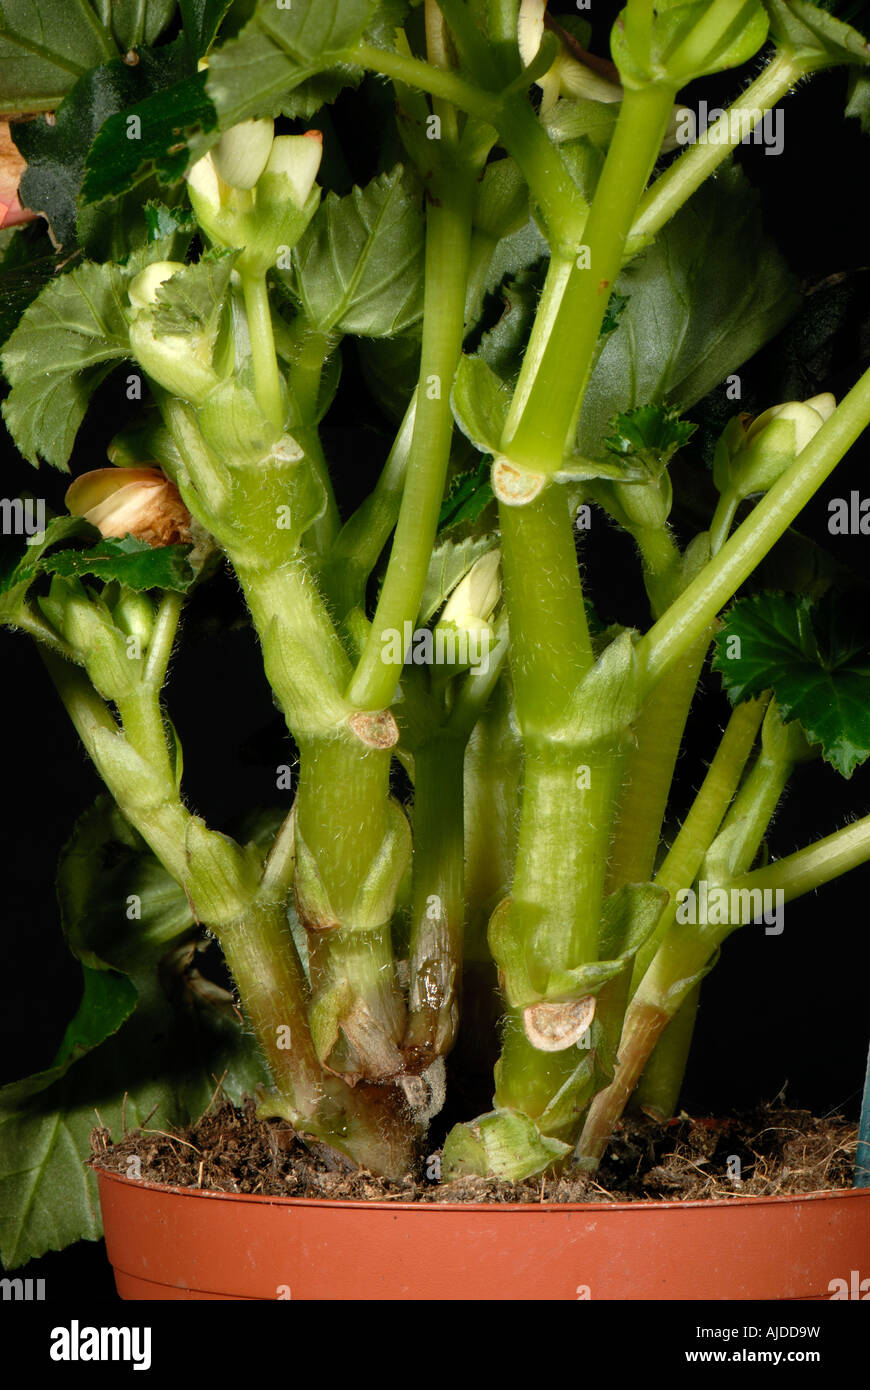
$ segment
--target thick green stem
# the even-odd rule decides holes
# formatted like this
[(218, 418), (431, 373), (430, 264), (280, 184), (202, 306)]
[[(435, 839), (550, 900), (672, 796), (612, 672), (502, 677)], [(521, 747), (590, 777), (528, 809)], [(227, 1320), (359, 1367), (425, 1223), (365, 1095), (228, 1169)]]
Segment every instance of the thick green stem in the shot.
[(351, 710), (340, 694), (351, 668), (304, 558), (300, 556), (276, 569), (256, 568), (236, 562), (235, 568), (262, 644), (265, 671), (270, 684), (283, 709), (293, 736), (330, 734)]
[(610, 855), (608, 874), (608, 890), (613, 892), (625, 883), (647, 881), (652, 877), (670, 790), (690, 708), (706, 653), (709, 639), (706, 635), (660, 683), (648, 699), (635, 726), (636, 743), (627, 758), (625, 787), (622, 795), (616, 832)]
[(521, 508), (501, 505), (502, 566), (511, 634), (511, 667), (519, 721), (525, 738), (544, 737), (562, 726), (568, 717), (567, 710), (577, 686), (592, 665), (593, 657), (576, 556), (572, 519), (565, 490), (555, 485), (547, 487), (532, 502)]
[(376, 711), (388, 707), (393, 700), (398, 672), (383, 660), (385, 637), (404, 632), (404, 622), (416, 620), (435, 538), (448, 465), (453, 427), (450, 394), (462, 344), (471, 230), (472, 182), (467, 170), (453, 169), (435, 178), (427, 214), (427, 229), (424, 318), (420, 381), (409, 464), (389, 564), (366, 647), (349, 688), (349, 699), (361, 710)]
[(645, 663), (647, 685), (652, 686), (679, 656), (699, 638), (721, 608), (757, 566), (821, 486), (870, 421), (870, 373), (869, 369), (841, 402), (835, 412), (719, 551), (644, 637), (638, 647), (638, 658)]
[[(524, 366), (518, 387), (524, 404), (519, 420), (511, 421), (502, 441), (502, 451), (512, 462), (533, 472), (549, 474), (559, 471), (567, 448), (572, 447), (584, 391), (594, 358), (613, 283), (621, 268), (625, 243), (635, 211), (657, 156), (671, 111), (673, 90), (658, 86), (626, 92), (584, 233), (584, 244), (566, 276), (559, 268), (564, 285), (557, 313), (539, 360)], [(531, 388), (527, 383), (527, 372), (536, 371)]]
[(464, 846), (463, 787), (464, 739), (436, 736), (415, 752), (414, 838), (409, 1009), (405, 1046), (412, 1057), (427, 1061), (450, 1050), (458, 1030), (464, 919)]
[(353, 1078), (384, 1079), (403, 1069), (400, 1047), (405, 1026), (405, 1009), (395, 971), (390, 930), (396, 894), (408, 860), (411, 839), (403, 813), (389, 798), (390, 748), (369, 748), (348, 730), (332, 738), (300, 739), (301, 770), (296, 809), (296, 897), (299, 916), (309, 933), (314, 996), (311, 1019), (318, 1055), (332, 1070)]
[(307, 987), (287, 920), (286, 901), (268, 903), (255, 901), (238, 920), (216, 931), (227, 965), (237, 986), (244, 1013), (266, 1058), (276, 1088), (285, 1108), (282, 1112), (303, 1129), (315, 1120), (323, 1095), (323, 1077), (314, 1049), (306, 1015)]
[(343, 923), (353, 918), (357, 897), (381, 848), (388, 828), (390, 749), (372, 749), (349, 732), (319, 739), (298, 738), (301, 762), (296, 810), (298, 834), (313, 856), (332, 914), (333, 923)]
[(615, 747), (586, 748), (581, 744), (527, 745), (520, 831), (512, 893), (512, 915), (525, 942), (526, 964), (534, 987), (544, 995), (550, 972), (569, 970), (598, 958), (598, 936), (611, 829), (622, 761)]

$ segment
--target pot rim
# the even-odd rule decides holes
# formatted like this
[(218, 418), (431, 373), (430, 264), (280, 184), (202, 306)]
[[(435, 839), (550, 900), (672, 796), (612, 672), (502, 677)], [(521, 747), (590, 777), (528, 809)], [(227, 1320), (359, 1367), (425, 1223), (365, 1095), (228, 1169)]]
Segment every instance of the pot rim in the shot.
[(870, 1199), (870, 1188), (834, 1188), (805, 1193), (764, 1195), (737, 1195), (728, 1198), (679, 1200), (642, 1199), (622, 1202), (480, 1202), (416, 1202), (404, 1200), (356, 1199), (301, 1197), (222, 1191), (160, 1183), (144, 1179), (129, 1179), (123, 1173), (106, 1167), (93, 1158), (86, 1164), (100, 1180), (113, 1181), (169, 1196), (217, 1199), (281, 1206), (286, 1205), (386, 1211), (501, 1212), (590, 1212), (703, 1208), (710, 1209), (806, 1202), (824, 1199), (864, 1197)]

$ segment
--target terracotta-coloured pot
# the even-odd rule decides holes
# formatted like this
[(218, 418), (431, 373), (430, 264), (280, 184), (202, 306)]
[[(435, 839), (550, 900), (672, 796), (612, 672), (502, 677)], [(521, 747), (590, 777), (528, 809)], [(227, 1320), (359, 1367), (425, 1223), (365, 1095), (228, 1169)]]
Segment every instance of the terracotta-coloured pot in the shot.
[(870, 1189), (832, 1191), (792, 1197), (737, 1197), (720, 1201), (502, 1205), (309, 1200), (215, 1193), (138, 1181), (97, 1168), (106, 1243), (119, 1294), (126, 1299), (463, 1300), (676, 1300), (828, 1299), (841, 1279), (857, 1288), (870, 1271)]

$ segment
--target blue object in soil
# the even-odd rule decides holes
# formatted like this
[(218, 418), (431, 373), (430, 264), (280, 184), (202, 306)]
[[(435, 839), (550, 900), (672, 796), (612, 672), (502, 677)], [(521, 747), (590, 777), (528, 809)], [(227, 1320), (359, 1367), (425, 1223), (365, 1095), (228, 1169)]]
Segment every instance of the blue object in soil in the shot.
[(868, 1060), (865, 1080), (861, 1115), (859, 1123), (858, 1141), (856, 1157), (854, 1187), (870, 1187), (870, 1053), (868, 1053)]

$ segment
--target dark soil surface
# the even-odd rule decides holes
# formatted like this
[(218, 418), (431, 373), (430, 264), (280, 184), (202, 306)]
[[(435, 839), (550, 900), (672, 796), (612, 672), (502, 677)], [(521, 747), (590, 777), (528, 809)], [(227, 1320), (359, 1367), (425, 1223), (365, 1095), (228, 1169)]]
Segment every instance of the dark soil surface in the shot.
[(253, 1100), (247, 1100), (240, 1111), (223, 1099), (212, 1106), (197, 1124), (173, 1134), (146, 1128), (130, 1133), (114, 1146), (106, 1129), (92, 1131), (93, 1157), (105, 1168), (130, 1174), (132, 1158), (139, 1159), (135, 1175), (143, 1180), (228, 1192), (329, 1199), (437, 1202), (568, 1202), (723, 1198), (793, 1194), (851, 1186), (858, 1130), (838, 1116), (818, 1120), (808, 1112), (770, 1105), (744, 1116), (714, 1121), (681, 1116), (664, 1127), (646, 1118), (626, 1118), (594, 1180), (587, 1177), (546, 1175), (515, 1183), (495, 1179), (468, 1178), (448, 1183), (439, 1182), (440, 1155), (421, 1157), (418, 1171), (397, 1183), (354, 1168), (347, 1159), (324, 1145), (305, 1146), (287, 1122), (257, 1119)]

